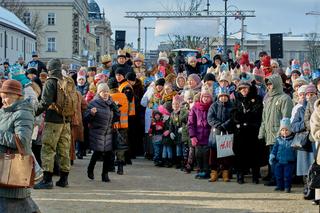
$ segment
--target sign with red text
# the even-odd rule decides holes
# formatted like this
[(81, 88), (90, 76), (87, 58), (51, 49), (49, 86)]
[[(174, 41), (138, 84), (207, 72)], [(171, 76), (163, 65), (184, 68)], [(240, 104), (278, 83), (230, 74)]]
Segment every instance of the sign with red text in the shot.
[(233, 148), (233, 139), (234, 135), (232, 134), (227, 134), (225, 135), (216, 135), (217, 153), (217, 158), (220, 158), (232, 156), (234, 155)]

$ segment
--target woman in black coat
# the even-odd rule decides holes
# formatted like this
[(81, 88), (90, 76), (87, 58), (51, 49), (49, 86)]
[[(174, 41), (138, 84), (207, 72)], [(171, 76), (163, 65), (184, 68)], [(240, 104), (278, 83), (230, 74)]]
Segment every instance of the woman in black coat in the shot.
[(251, 84), (242, 80), (239, 84), (238, 89), (236, 96), (235, 106), (232, 113), (232, 118), (235, 125), (235, 132), (233, 149), (235, 154), (235, 165), (237, 172), (237, 180), (239, 184), (244, 184), (244, 173), (247, 169), (252, 168), (252, 181), (257, 184), (259, 183), (259, 177), (261, 157), (261, 152), (258, 138), (259, 128), (261, 124), (263, 107), (262, 100), (257, 94), (257, 89), (254, 81), (251, 86)]
[(90, 147), (94, 152), (91, 158), (88, 168), (88, 176), (90, 179), (94, 179), (94, 168), (97, 161), (103, 155), (103, 162), (102, 181), (109, 182), (108, 172), (111, 166), (112, 160), (112, 149), (113, 151), (112, 142), (112, 125), (114, 121), (114, 112), (116, 109), (115, 103), (111, 99), (109, 93), (109, 86), (105, 83), (99, 83), (97, 90), (97, 94), (93, 100), (89, 104), (84, 116), (86, 121), (89, 123), (89, 135)]

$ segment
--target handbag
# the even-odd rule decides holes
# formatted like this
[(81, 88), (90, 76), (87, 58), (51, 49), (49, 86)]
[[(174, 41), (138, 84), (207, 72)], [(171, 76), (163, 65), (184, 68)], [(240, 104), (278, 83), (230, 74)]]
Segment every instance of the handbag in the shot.
[(312, 151), (312, 148), (311, 143), (309, 139), (309, 132), (305, 131), (304, 132), (300, 132), (295, 134), (291, 147), (292, 147), (296, 150), (298, 150), (310, 152)]
[(220, 158), (232, 156), (234, 155), (233, 148), (233, 141), (234, 135), (232, 134), (228, 134), (228, 133), (224, 135), (216, 135), (216, 140), (217, 154), (217, 158)]
[(22, 145), (18, 136), (14, 135), (16, 146), (19, 152), (14, 154), (6, 153), (0, 153), (0, 187), (7, 188), (31, 188), (34, 184), (35, 171), (34, 168), (34, 159), (32, 155), (27, 155)]
[(313, 164), (311, 166), (309, 170), (308, 179), (307, 177), (308, 183), (309, 188), (315, 189), (320, 188), (320, 165), (317, 164), (317, 158), (319, 150), (319, 146), (320, 144), (318, 144), (316, 156), (315, 154), (315, 160)]

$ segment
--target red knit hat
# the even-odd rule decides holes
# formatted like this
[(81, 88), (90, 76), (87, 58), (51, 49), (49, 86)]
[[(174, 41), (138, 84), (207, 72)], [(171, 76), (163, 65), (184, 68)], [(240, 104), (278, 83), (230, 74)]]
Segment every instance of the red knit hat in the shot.
[(22, 86), (20, 82), (16, 80), (6, 80), (2, 85), (2, 87), (0, 89), (0, 93), (6, 93), (15, 94), (21, 96), (22, 96)]
[(263, 57), (261, 61), (261, 67), (264, 73), (265, 73), (265, 77), (268, 77), (272, 75), (271, 62), (271, 57), (267, 55)]

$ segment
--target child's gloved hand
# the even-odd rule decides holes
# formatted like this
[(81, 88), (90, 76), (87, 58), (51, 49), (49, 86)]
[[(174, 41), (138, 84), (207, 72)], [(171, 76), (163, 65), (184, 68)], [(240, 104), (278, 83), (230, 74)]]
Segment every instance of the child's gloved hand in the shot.
[(193, 147), (195, 147), (197, 145), (198, 141), (196, 137), (192, 137), (194, 138), (191, 138), (191, 142)]
[(183, 128), (181, 126), (178, 130), (178, 134), (179, 132), (181, 135)]
[(175, 138), (175, 134), (171, 132), (170, 135), (170, 137), (173, 141)]
[(163, 133), (164, 136), (168, 136), (170, 132), (171, 131), (167, 130)]
[(272, 165), (274, 164), (275, 159), (275, 155), (274, 154), (270, 154), (269, 159), (269, 164)]

